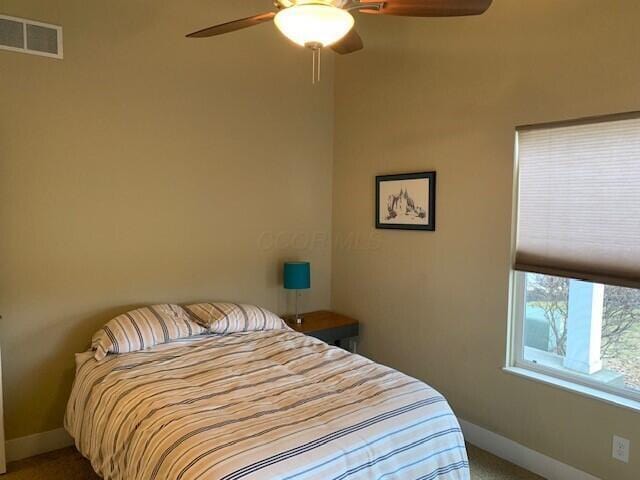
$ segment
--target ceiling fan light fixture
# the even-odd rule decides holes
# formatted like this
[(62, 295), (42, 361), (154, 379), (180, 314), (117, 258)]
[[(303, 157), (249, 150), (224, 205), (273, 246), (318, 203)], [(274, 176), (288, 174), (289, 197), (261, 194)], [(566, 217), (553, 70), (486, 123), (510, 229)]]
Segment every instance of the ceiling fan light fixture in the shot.
[(343, 38), (354, 27), (354, 18), (349, 12), (331, 5), (322, 3), (305, 3), (286, 8), (278, 12), (274, 20), (277, 27), (285, 36), (300, 46), (317, 45), (324, 47), (330, 46)]

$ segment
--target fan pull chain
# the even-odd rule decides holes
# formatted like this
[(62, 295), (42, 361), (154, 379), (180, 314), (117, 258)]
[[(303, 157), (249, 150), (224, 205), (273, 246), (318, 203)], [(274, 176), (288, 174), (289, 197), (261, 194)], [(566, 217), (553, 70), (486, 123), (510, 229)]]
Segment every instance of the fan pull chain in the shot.
[(320, 82), (321, 78), (321, 49), (313, 49), (313, 78), (312, 83), (315, 84)]
[(321, 56), (322, 44), (313, 42), (306, 44), (307, 48), (311, 49), (313, 57), (312, 59), (313, 63), (312, 68), (312, 84), (320, 83), (321, 73)]

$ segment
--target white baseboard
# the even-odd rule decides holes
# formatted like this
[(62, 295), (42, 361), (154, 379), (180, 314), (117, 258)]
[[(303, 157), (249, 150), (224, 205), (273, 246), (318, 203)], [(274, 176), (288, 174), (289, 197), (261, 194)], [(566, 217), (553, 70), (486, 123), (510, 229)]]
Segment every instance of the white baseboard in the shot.
[(514, 441), (464, 420), (458, 419), (467, 442), (480, 448), (549, 480), (601, 480), (596, 477), (524, 446)]
[(63, 448), (74, 444), (72, 437), (62, 428), (57, 429), (9, 440), (5, 442), (7, 462), (19, 460), (51, 451)]

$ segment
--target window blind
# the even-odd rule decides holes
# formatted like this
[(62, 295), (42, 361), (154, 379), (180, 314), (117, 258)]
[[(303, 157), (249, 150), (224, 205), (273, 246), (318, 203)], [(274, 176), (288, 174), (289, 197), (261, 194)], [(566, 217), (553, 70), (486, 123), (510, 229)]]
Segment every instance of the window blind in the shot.
[(518, 202), (514, 268), (518, 270), (584, 279), (595, 282), (636, 287), (640, 287), (640, 113), (621, 115), (554, 124), (518, 128)]

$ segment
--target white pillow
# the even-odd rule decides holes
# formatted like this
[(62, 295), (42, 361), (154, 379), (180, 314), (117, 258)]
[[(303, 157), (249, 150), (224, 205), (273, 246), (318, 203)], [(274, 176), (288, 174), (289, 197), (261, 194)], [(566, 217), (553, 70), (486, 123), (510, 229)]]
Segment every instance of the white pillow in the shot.
[(123, 353), (141, 350), (160, 344), (167, 343), (173, 340), (206, 333), (206, 330), (192, 320), (184, 309), (178, 305), (168, 304), (162, 304), (145, 307), (130, 311), (111, 320), (100, 330), (93, 335), (92, 342), (92, 347), (95, 351), (94, 357), (99, 361), (103, 359), (110, 353)]
[(192, 315), (193, 319), (202, 326), (208, 329), (209, 332), (221, 334), (239, 332), (267, 330), (289, 329), (285, 321), (272, 312), (258, 306), (245, 304), (237, 304), (225, 302), (215, 302), (211, 303), (202, 303), (189, 305), (184, 308)]

